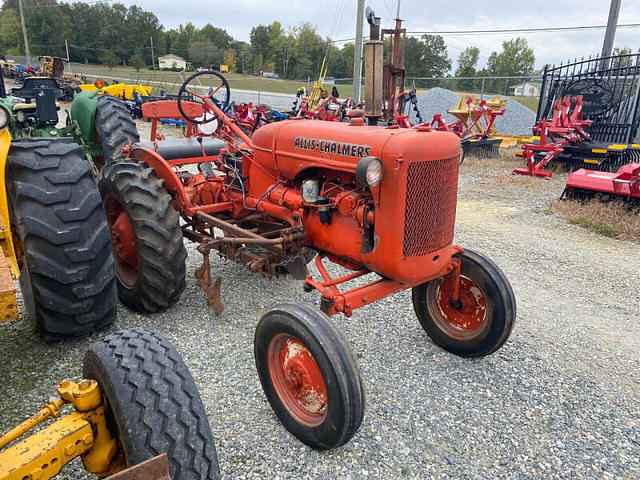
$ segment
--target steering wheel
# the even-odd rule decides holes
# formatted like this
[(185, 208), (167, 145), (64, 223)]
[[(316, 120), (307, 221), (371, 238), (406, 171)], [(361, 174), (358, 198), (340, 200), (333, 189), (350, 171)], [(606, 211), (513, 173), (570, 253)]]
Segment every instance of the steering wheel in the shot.
[[(186, 79), (179, 89), (177, 101), (178, 109), (183, 117), (191, 123), (198, 125), (214, 121), (218, 117), (208, 107), (206, 101), (208, 99), (214, 102), (222, 111), (226, 112), (229, 106), (230, 94), (230, 88), (228, 82), (222, 75), (217, 72), (208, 70), (206, 71), (198, 72)], [(196, 118), (192, 118), (185, 114), (182, 103), (184, 101), (195, 101), (203, 104), (202, 117)], [(205, 75), (210, 77), (203, 82), (202, 80)]]

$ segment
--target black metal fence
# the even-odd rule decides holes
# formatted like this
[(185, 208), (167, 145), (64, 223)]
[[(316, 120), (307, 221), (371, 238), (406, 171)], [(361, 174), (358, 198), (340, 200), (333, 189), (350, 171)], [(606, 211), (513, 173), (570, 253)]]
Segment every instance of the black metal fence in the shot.
[(553, 102), (567, 96), (584, 95), (584, 116), (594, 122), (588, 131), (595, 141), (627, 144), (633, 143), (639, 134), (640, 118), (640, 53), (628, 54), (607, 57), (583, 59), (559, 66), (546, 67), (544, 72), (537, 115), (537, 120), (553, 116)]

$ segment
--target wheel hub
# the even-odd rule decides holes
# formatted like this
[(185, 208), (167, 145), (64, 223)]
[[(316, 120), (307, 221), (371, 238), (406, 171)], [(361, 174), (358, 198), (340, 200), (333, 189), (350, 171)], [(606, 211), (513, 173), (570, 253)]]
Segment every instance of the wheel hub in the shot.
[(487, 318), (486, 312), (487, 308), (485, 295), (477, 285), (470, 279), (461, 275), (459, 279), (459, 297), (457, 301), (452, 299), (455, 278), (449, 276), (442, 279), (436, 294), (436, 305), (442, 325), (450, 332), (465, 337), (472, 336), (480, 331)]
[(273, 384), (278, 395), (284, 406), (297, 421), (308, 426), (315, 426), (321, 423), (326, 415), (328, 399), (326, 386), (320, 368), (307, 348), (295, 337), (285, 334), (277, 334), (271, 341), (268, 348), (268, 365)]
[(116, 263), (116, 272), (120, 281), (130, 288), (136, 283), (138, 267), (138, 259), (134, 232), (128, 216), (126, 212), (118, 200), (112, 196), (108, 196), (105, 200), (105, 208), (110, 228), (112, 243), (114, 251)]

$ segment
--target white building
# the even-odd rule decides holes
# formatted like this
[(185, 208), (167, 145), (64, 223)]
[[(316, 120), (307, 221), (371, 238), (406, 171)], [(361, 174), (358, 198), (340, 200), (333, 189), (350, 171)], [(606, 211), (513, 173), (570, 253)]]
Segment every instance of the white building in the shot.
[(534, 82), (526, 81), (521, 84), (510, 87), (510, 89), (514, 91), (513, 96), (540, 97), (541, 84)]
[(183, 58), (177, 55), (173, 54), (166, 54), (168, 55), (159, 56), (158, 61), (159, 69), (172, 69), (185, 70), (189, 62), (188, 62)]

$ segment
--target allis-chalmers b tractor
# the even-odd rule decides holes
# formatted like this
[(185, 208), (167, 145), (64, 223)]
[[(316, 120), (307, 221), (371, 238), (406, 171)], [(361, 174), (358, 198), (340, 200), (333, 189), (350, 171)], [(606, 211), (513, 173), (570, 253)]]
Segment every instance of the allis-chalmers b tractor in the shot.
[[(183, 237), (198, 243), (204, 262), (195, 274), (216, 314), (221, 314), (220, 279), (212, 281), (209, 270), (209, 252), (242, 263), (253, 272), (272, 278), (287, 273), (304, 280), (304, 290), (320, 292), (322, 312), (304, 304), (278, 305), (261, 318), (255, 334), (255, 361), (265, 394), (285, 427), (307, 444), (317, 448), (334, 448), (350, 440), (363, 418), (364, 398), (357, 366), (347, 343), (328, 321), (327, 315), (342, 313), (350, 317), (355, 310), (401, 290), (412, 289), (413, 307), (420, 323), (435, 343), (458, 355), (469, 357), (489, 355), (505, 343), (514, 323), (516, 307), (513, 291), (500, 269), (486, 257), (453, 244), (460, 145), (459, 137), (447, 132), (365, 126), (363, 118), (352, 118), (350, 124), (309, 120), (289, 120), (261, 126), (251, 138), (225, 114), (231, 92), (224, 78), (212, 72), (200, 72), (187, 79), (179, 91), (178, 106), (184, 118), (195, 125), (202, 124), (214, 135), (134, 143), (125, 148), (126, 161), (108, 163), (102, 170), (99, 185), (113, 238), (120, 298), (128, 307), (141, 312), (157, 312), (176, 302), (185, 287), (185, 251)], [(349, 272), (334, 279), (324, 262), (341, 266)], [(306, 265), (315, 255), (316, 276), (309, 274)]]

